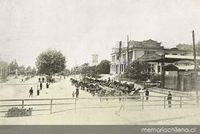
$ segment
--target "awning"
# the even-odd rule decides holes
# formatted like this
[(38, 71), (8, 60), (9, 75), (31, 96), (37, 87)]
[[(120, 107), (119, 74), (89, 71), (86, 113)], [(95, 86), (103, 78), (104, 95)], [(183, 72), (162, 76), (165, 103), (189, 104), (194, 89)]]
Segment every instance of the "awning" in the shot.
[[(149, 62), (160, 62), (171, 63), (183, 60), (194, 61), (193, 56), (189, 56), (175, 55), (167, 55), (163, 56), (156, 54), (146, 54), (137, 59), (140, 61)], [(200, 59), (200, 57), (197, 57), (197, 60)]]

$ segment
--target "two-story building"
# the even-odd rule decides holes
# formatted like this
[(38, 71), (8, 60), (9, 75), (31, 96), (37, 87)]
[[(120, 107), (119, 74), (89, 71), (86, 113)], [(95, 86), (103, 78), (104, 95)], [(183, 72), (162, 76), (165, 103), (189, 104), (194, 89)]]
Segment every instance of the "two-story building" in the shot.
[[(165, 54), (168, 55), (183, 55), (181, 56), (188, 55), (189, 55), (193, 52), (188, 52), (188, 51), (176, 48), (166, 49), (162, 46), (161, 47), (161, 42), (155, 41), (151, 39), (147, 40), (141, 41), (136, 41), (130, 40), (132, 41), (127, 41), (126, 43), (122, 42), (123, 41), (118, 42), (117, 47), (112, 49), (111, 58), (111, 69), (110, 73), (113, 74), (123, 74), (128, 65), (132, 63), (133, 61), (138, 60), (145, 57), (150, 58), (156, 59), (156, 58), (160, 57)], [(149, 62), (150, 65), (149, 72), (159, 74), (161, 74), (161, 63), (155, 62)], [(127, 45), (125, 47), (124, 43), (125, 44)]]

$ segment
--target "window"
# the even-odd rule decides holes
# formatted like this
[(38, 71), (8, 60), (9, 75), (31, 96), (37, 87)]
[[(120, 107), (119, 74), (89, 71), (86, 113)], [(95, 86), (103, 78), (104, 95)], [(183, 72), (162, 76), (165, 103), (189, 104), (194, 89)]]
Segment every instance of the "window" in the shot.
[(160, 71), (160, 66), (158, 66), (158, 73), (160, 73), (161, 69)]
[(151, 64), (151, 72), (155, 72), (154, 68), (154, 64)]
[(133, 51), (130, 51), (129, 54), (129, 59), (132, 60), (133, 56)]
[(112, 56), (112, 60), (114, 63), (115, 59), (115, 56)]
[(124, 64), (124, 72), (126, 68), (126, 64)]
[(123, 64), (121, 64), (120, 67), (120, 72), (123, 72)]
[(123, 59), (126, 59), (126, 54), (123, 54)]
[(148, 68), (148, 72), (153, 73), (155, 72), (154, 68), (154, 64), (150, 64), (150, 67)]
[(126, 54), (123, 54), (123, 62), (126, 62)]

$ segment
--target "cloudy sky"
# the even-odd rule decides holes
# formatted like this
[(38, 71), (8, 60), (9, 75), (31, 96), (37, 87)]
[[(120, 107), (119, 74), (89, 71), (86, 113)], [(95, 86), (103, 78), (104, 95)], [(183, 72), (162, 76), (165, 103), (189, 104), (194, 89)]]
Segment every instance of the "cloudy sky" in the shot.
[(9, 60), (16, 59), (19, 64), (30, 65), (35, 65), (35, 60), (39, 53), (49, 48), (54, 48), (61, 51), (67, 57), (67, 64), (69, 67), (86, 62), (91, 62), (91, 54), (95, 53), (98, 54), (100, 59), (110, 59), (110, 54), (113, 46), (120, 40), (125, 41), (126, 39), (126, 35), (129, 34), (131, 40), (142, 40), (151, 39), (159, 41), (166, 47), (172, 47), (179, 43), (192, 43), (191, 31), (195, 29), (196, 37), (196, 41), (200, 41), (200, 1), (196, 0), (0, 0), (0, 56), (1, 60)]

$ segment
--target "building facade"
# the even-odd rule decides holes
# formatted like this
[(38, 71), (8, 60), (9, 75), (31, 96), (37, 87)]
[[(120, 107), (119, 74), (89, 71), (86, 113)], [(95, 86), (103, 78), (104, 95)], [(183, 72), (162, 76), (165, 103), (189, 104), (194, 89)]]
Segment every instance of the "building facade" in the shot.
[(92, 54), (92, 61), (91, 65), (93, 66), (98, 64), (98, 54)]
[[(166, 49), (162, 46), (161, 47), (161, 42), (158, 42), (151, 39), (147, 40), (141, 41), (134, 41), (132, 40), (125, 43), (121, 41), (117, 44), (118, 47), (113, 48), (112, 51), (111, 56), (111, 60), (110, 73), (113, 74), (123, 74), (128, 65), (132, 63), (133, 61), (137, 60), (142, 57), (147, 56), (151, 57), (152, 58), (157, 58), (154, 56), (161, 56), (165, 54), (170, 55), (182, 55), (182, 56), (186, 55), (190, 55), (193, 53), (186, 51), (188, 50), (184, 50), (176, 48)], [(159, 74), (161, 74), (161, 63), (152, 62), (149, 62), (150, 65), (149, 72)], [(126, 44), (126, 47), (124, 47), (125, 45), (123, 44)]]

